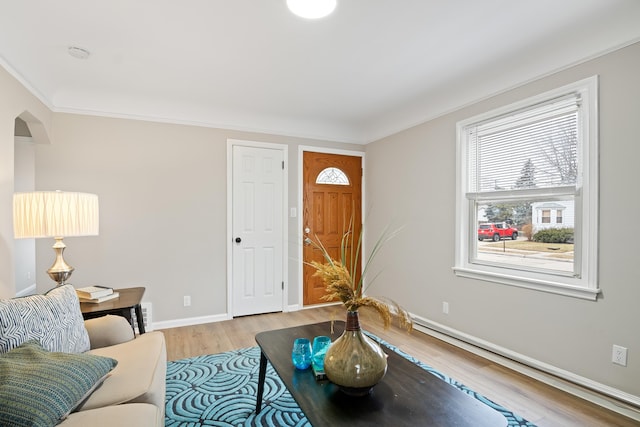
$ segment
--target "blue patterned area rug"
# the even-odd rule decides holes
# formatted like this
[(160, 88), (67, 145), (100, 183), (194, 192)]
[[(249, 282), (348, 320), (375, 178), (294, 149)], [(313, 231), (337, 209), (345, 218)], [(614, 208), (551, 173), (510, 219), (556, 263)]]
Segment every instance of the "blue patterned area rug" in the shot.
[[(260, 353), (258, 346), (218, 354), (201, 356), (169, 362), (167, 369), (166, 412), (165, 426), (196, 427), (204, 426), (235, 427), (246, 426), (293, 427), (310, 427), (310, 424), (270, 364), (268, 364), (263, 398), (263, 407), (259, 415), (255, 414)], [(535, 425), (501, 406), (493, 402), (451, 378), (441, 373), (375, 336), (371, 337), (444, 381), (470, 395), (503, 414), (510, 426), (536, 427)]]

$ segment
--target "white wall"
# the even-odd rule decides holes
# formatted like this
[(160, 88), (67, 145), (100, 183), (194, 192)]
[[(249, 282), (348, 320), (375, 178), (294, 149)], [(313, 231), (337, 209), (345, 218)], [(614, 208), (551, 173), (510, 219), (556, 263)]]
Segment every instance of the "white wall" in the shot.
[[(366, 150), (367, 184), (367, 202), (373, 206), (369, 216), (370, 236), (392, 220), (406, 224), (405, 232), (383, 248), (384, 269), (371, 290), (372, 294), (389, 294), (413, 313), (467, 334), (635, 396), (640, 397), (640, 308), (640, 275), (638, 269), (640, 222), (632, 218), (625, 222), (624, 234), (619, 233), (619, 214), (625, 212), (632, 216), (640, 210), (636, 185), (640, 180), (638, 136), (640, 132), (640, 47), (639, 43), (467, 107), (368, 145)], [(600, 75), (600, 285), (602, 296), (595, 302), (454, 276), (452, 269), (454, 262), (454, 238), (456, 122), (478, 114), (596, 74)], [(622, 367), (610, 363), (613, 343), (629, 348), (628, 367)], [(448, 316), (442, 313), (442, 301), (448, 301), (450, 310)]]

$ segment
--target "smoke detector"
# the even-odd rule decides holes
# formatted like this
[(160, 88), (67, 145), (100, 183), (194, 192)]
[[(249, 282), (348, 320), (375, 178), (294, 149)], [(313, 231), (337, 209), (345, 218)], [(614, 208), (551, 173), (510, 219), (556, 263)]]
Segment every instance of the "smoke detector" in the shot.
[(80, 47), (74, 46), (69, 46), (68, 49), (68, 53), (73, 57), (79, 59), (86, 59), (90, 56), (90, 52), (86, 49)]

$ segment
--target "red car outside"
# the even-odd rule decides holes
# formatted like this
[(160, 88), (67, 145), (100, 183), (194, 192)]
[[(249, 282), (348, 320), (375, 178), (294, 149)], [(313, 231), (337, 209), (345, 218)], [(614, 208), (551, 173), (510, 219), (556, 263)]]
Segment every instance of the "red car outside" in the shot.
[(518, 236), (518, 232), (517, 228), (511, 227), (505, 223), (487, 223), (485, 224), (480, 224), (478, 230), (478, 240), (482, 241), (486, 239), (490, 239), (496, 242), (504, 238), (511, 238), (512, 240), (516, 240)]

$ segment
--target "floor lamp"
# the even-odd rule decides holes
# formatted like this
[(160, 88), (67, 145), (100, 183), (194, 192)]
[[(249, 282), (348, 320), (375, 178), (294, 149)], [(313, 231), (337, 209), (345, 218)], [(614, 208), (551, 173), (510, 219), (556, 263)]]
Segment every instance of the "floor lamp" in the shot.
[(13, 200), (14, 234), (16, 238), (38, 238), (51, 237), (55, 239), (54, 249), (56, 256), (54, 263), (47, 271), (50, 277), (60, 285), (63, 285), (75, 269), (66, 263), (63, 257), (63, 253), (66, 246), (63, 242), (63, 237), (80, 236), (93, 236), (98, 235), (99, 225), (99, 208), (97, 195), (84, 193), (53, 191), (36, 191), (38, 192), (15, 193)]

